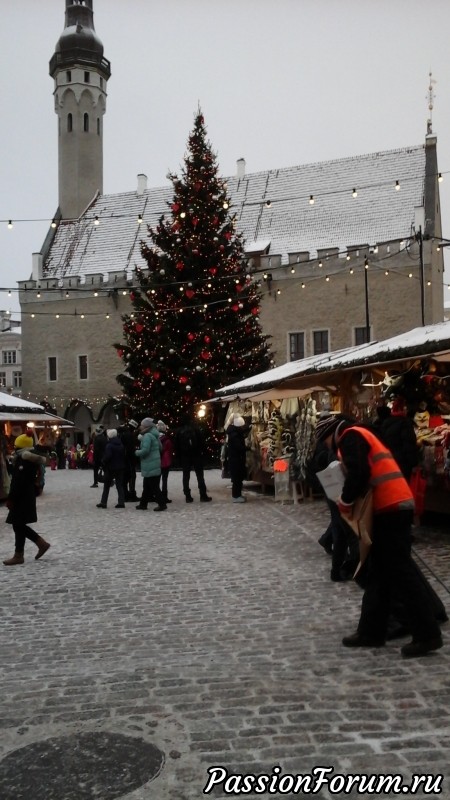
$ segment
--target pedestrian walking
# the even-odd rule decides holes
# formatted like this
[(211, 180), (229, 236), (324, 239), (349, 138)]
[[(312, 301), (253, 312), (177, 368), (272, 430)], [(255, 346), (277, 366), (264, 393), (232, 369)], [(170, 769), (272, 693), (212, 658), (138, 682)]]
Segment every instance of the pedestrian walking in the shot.
[(152, 418), (144, 418), (140, 425), (140, 446), (136, 451), (136, 456), (140, 459), (141, 473), (143, 480), (143, 487), (140, 501), (136, 508), (138, 510), (146, 510), (149, 502), (154, 501), (158, 504), (154, 511), (164, 511), (168, 508), (159, 486), (161, 475), (161, 455), (162, 447), (159, 432)]
[(204, 441), (203, 436), (197, 425), (193, 422), (188, 415), (183, 420), (181, 427), (177, 430), (174, 441), (175, 451), (182, 473), (183, 492), (187, 503), (193, 503), (193, 498), (190, 489), (190, 479), (191, 469), (195, 472), (201, 502), (208, 502), (213, 499), (208, 495), (204, 477), (203, 455), (204, 457)]
[(443, 644), (441, 633), (427, 591), (414, 566), (411, 555), (411, 528), (414, 512), (414, 500), (408, 484), (391, 453), (372, 431), (339, 414), (319, 421), (316, 427), (316, 439), (325, 443), (336, 451), (344, 467), (345, 478), (338, 505), (340, 513), (351, 520), (354, 503), (371, 489), (373, 494), (373, 520), (372, 543), (368, 557), (360, 618), (356, 632), (343, 638), (342, 642), (345, 647), (379, 647), (385, 644), (389, 615), (396, 599), (402, 602), (413, 640), (401, 648), (403, 657), (417, 657), (441, 648)]
[(174, 446), (173, 441), (169, 434), (167, 425), (161, 420), (159, 420), (156, 426), (160, 436), (160, 441), (162, 446), (161, 457), (161, 490), (165, 504), (173, 502), (168, 497), (168, 477), (173, 463), (174, 451)]
[(37, 469), (49, 462), (47, 458), (33, 451), (34, 442), (32, 437), (22, 434), (16, 438), (14, 443), (15, 451), (12, 463), (11, 482), (7, 501), (8, 511), (6, 522), (12, 525), (15, 536), (15, 552), (13, 557), (3, 561), (3, 565), (10, 566), (23, 564), (25, 543), (27, 538), (34, 542), (38, 549), (35, 559), (39, 559), (46, 553), (51, 545), (28, 525), (37, 521), (36, 496), (36, 479)]
[(106, 508), (110, 489), (114, 481), (115, 483), (118, 496), (118, 501), (115, 508), (124, 508), (124, 486), (123, 479), (125, 467), (126, 454), (124, 445), (119, 437), (116, 429), (109, 429), (106, 434), (107, 440), (102, 462), (104, 470), (104, 481), (102, 494), (100, 503), (97, 504), (97, 508)]
[(136, 433), (135, 426), (138, 427), (134, 420), (121, 426), (118, 430), (118, 434), (125, 448), (125, 466), (123, 482), (124, 488), (125, 502), (135, 502), (139, 499), (136, 494)]
[(245, 503), (246, 499), (242, 494), (243, 482), (246, 476), (246, 454), (247, 452), (246, 439), (249, 429), (243, 417), (239, 415), (235, 415), (231, 423), (226, 429), (227, 439), (227, 449), (228, 467), (232, 484), (232, 503)]

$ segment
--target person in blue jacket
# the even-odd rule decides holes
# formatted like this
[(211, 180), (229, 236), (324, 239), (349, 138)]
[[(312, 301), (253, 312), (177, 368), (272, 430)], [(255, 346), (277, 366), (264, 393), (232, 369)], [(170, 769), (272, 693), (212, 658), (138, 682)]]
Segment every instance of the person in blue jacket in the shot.
[(160, 488), (161, 466), (161, 455), (162, 447), (159, 432), (152, 418), (144, 418), (140, 425), (140, 446), (136, 451), (136, 456), (140, 459), (141, 473), (143, 480), (143, 486), (141, 498), (139, 503), (135, 508), (139, 510), (146, 510), (149, 502), (154, 500), (158, 504), (154, 511), (165, 511), (167, 507), (165, 500)]

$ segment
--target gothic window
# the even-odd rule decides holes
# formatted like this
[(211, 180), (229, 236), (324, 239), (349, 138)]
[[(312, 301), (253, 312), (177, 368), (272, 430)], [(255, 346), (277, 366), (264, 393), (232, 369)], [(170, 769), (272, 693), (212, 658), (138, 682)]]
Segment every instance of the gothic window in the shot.
[(370, 342), (370, 330), (368, 331), (366, 327), (354, 327), (354, 342), (355, 346)]
[(325, 353), (329, 351), (329, 334), (328, 330), (319, 330), (313, 332), (313, 355), (319, 355)]
[(48, 380), (51, 381), (56, 381), (57, 379), (57, 360), (55, 356), (51, 356), (53, 357), (48, 357)]
[(85, 71), (84, 74), (84, 82), (86, 83), (90, 83), (90, 73), (89, 71)]
[(88, 359), (87, 355), (78, 355), (78, 361), (79, 379), (83, 380), (87, 380), (88, 376)]
[(293, 361), (305, 358), (304, 332), (296, 332), (294, 333), (289, 333), (289, 360)]
[(86, 112), (84, 115), (84, 132), (89, 132), (89, 116)]
[(67, 70), (66, 73), (66, 79), (69, 84), (71, 81), (71, 70)]
[(71, 113), (69, 113), (67, 117), (67, 130), (68, 132), (72, 132), (73, 128), (73, 118)]

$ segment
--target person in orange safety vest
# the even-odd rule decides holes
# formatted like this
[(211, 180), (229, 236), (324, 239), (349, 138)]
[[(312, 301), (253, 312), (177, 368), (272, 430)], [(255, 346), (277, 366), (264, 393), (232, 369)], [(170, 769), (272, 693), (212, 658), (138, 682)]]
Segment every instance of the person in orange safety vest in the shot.
[(344, 517), (351, 518), (354, 503), (371, 488), (373, 500), (373, 520), (372, 543), (366, 565), (363, 597), (359, 623), (355, 634), (343, 637), (342, 644), (347, 647), (379, 647), (385, 645), (389, 614), (394, 600), (403, 602), (413, 640), (401, 648), (403, 657), (417, 657), (441, 648), (443, 644), (441, 632), (428, 595), (411, 558), (411, 530), (414, 514), (414, 502), (411, 490), (392, 454), (370, 429), (340, 414), (335, 414), (320, 420), (316, 427), (316, 441), (324, 442), (338, 453), (345, 475), (341, 496), (338, 501), (339, 510)]

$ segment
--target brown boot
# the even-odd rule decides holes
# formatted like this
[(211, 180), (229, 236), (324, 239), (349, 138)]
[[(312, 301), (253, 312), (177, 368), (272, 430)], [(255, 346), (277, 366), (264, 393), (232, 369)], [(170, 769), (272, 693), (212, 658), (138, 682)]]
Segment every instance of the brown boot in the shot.
[(46, 541), (40, 536), (39, 535), (36, 541), (36, 545), (38, 546), (38, 552), (35, 557), (35, 561), (41, 558), (47, 551), (50, 547), (50, 544)]
[(24, 564), (24, 557), (23, 552), (20, 552), (16, 551), (13, 557), (9, 559), (3, 561), (3, 564), (7, 566), (17, 565)]

